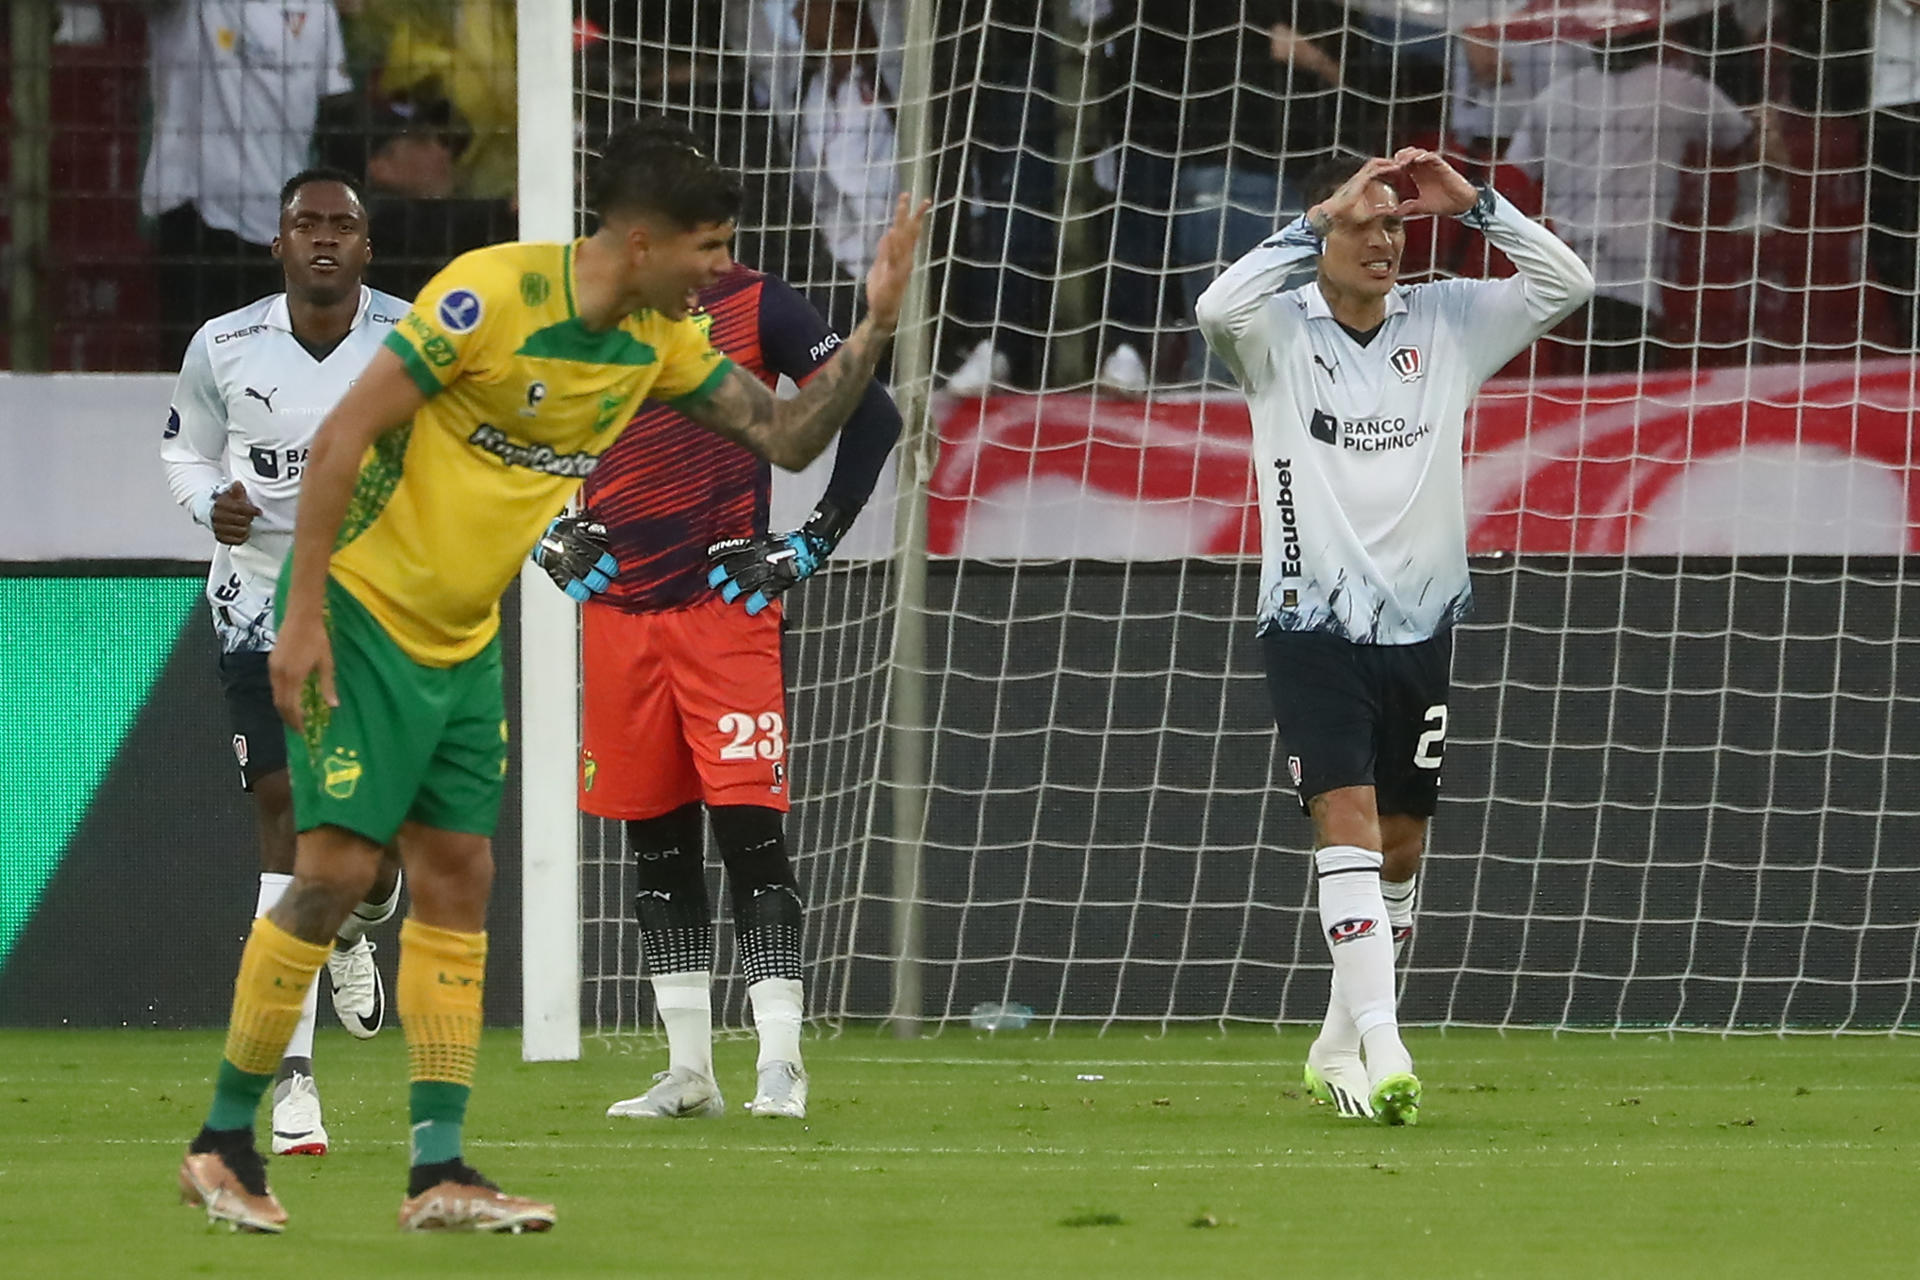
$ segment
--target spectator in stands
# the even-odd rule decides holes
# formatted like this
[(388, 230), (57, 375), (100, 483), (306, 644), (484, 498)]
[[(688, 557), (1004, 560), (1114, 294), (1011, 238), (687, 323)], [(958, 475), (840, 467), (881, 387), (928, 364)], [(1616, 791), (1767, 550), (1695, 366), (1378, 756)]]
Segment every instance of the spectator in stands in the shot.
[(1481, 28), (1461, 33), (1451, 69), (1448, 127), (1453, 144), (1467, 154), (1484, 160), (1500, 156), (1528, 107), (1553, 79), (1591, 63), (1592, 53), (1586, 45), (1553, 38), (1504, 40), (1495, 29)]
[(460, 163), (470, 140), (445, 100), (393, 101), (362, 95), (329, 104), (320, 133), (320, 149), (329, 165), (363, 178), (370, 240), (376, 255), (370, 272), (388, 292), (410, 299), (451, 259), (469, 250), (515, 238), (518, 219), (509, 200), (458, 196)]
[(795, 188), (811, 203), (813, 227), (833, 263), (832, 279), (810, 281), (809, 295), (838, 332), (850, 332), (856, 324), (860, 286), (871, 264), (871, 251), (891, 219), (897, 187), (896, 81), (884, 72), (879, 55), (878, 25), (864, 0), (795, 0), (792, 11), (807, 55), (799, 86), (798, 107), (791, 140)]
[(468, 198), (511, 199), (517, 177), (516, 5), (513, 0), (358, 0), (353, 36), (356, 47), (369, 50), (379, 67), (376, 89), (389, 100), (448, 101), (471, 139), (457, 160), (455, 194)]
[(1869, 251), (1875, 274), (1888, 290), (1898, 343), (1909, 353), (1920, 343), (1920, 332), (1916, 332), (1916, 295), (1920, 293), (1920, 264), (1915, 237), (1920, 237), (1920, 6), (1910, 0), (1879, 0), (1872, 39), (1871, 110), (1867, 125)]
[(1051, 289), (1060, 254), (1055, 173), (1054, 69), (1061, 52), (1049, 19), (1049, 0), (966, 0), (960, 7), (950, 60), (951, 88), (940, 96), (946, 105), (943, 153), (955, 161), (944, 167), (959, 192), (955, 257), (943, 290), (952, 336), (966, 356), (945, 385), (955, 395), (983, 395), (1001, 385), (1038, 389), (1046, 380), (1047, 333), (1052, 324)]
[(1660, 313), (1663, 224), (1672, 216), (1681, 161), (1690, 145), (1700, 144), (1710, 153), (1727, 153), (1755, 139), (1755, 126), (1721, 90), (1670, 57), (1660, 29), (1649, 27), (1605, 35), (1596, 45), (1596, 64), (1557, 76), (1527, 109), (1505, 155), (1542, 182), (1545, 211), (1557, 231), (1592, 267), (1597, 283), (1596, 297), (1576, 318), (1587, 341), (1588, 370), (1598, 372), (1632, 371), (1648, 367), (1650, 329)]
[(1397, 56), (1397, 45), (1367, 30), (1340, 0), (1246, 0), (1227, 6), (1195, 5), (1189, 0), (1125, 0), (1108, 19), (1117, 35), (1105, 44), (1112, 81), (1124, 87), (1113, 108), (1122, 117), (1117, 202), (1107, 313), (1111, 337), (1098, 382), (1113, 391), (1144, 392), (1155, 347), (1153, 335), (1167, 314), (1177, 316), (1184, 335), (1186, 377), (1202, 376), (1205, 348), (1187, 329), (1195, 297), (1219, 271), (1302, 210), (1298, 181), (1312, 167), (1342, 147), (1371, 155), (1388, 151), (1394, 111), (1441, 86), (1440, 64)]
[(310, 165), (315, 122), (323, 97), (348, 92), (342, 33), (334, 0), (268, 0), (238, 5), (205, 0), (148, 0), (152, 141), (141, 185), (142, 214), (151, 220), (160, 296), (163, 355), (176, 366), (205, 317), (237, 308), (281, 288), (281, 269), (267, 251), (278, 232), (280, 189), (285, 180)]

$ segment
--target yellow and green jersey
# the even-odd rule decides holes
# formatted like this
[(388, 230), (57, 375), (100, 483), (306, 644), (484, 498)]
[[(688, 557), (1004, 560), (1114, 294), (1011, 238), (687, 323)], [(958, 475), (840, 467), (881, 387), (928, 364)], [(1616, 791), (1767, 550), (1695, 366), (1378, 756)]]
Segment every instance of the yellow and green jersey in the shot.
[(332, 561), (332, 574), (418, 663), (451, 667), (477, 654), (498, 630), (498, 603), (532, 546), (647, 396), (683, 405), (716, 387), (731, 365), (691, 319), (671, 320), (650, 311), (627, 317), (610, 331), (587, 330), (575, 310), (574, 243), (499, 244), (460, 256), (435, 277), (385, 342), (429, 399), (410, 423), (386, 434), (368, 451)]

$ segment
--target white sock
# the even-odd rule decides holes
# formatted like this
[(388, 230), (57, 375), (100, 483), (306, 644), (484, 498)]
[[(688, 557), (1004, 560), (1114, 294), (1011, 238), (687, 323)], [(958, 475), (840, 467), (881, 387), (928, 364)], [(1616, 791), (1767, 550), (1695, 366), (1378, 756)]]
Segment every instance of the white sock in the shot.
[(308, 986), (302, 1008), (301, 1017), (283, 1054), (283, 1059), (305, 1059), (311, 1062), (316, 1025), (317, 1005), (318, 973), (316, 980)]
[(1360, 1032), (1353, 1019), (1336, 972), (1331, 983), (1327, 1009), (1316, 1045), (1324, 1052), (1358, 1053), (1361, 1046)]
[(294, 879), (291, 874), (260, 872), (259, 877), (259, 885), (256, 905), (255, 918), (267, 915), (280, 899)]
[(712, 1047), (711, 973), (707, 970), (653, 975), (652, 984), (657, 1008), (669, 1039), (670, 1069), (682, 1069), (707, 1078), (713, 1077)]
[(397, 911), (404, 877), (398, 873), (390, 896), (380, 903), (362, 902), (356, 905), (338, 931), (337, 937), (345, 946), (351, 946), (359, 941), (369, 929), (392, 918)]
[(1411, 937), (1414, 922), (1418, 877), (1417, 873), (1404, 881), (1394, 882), (1382, 880), (1381, 890), (1393, 936), (1394, 960), (1398, 964)]
[(1329, 846), (1316, 852), (1319, 912), (1328, 940), (1336, 981), (1364, 1045), (1370, 1081), (1411, 1069), (1411, 1059), (1399, 1037), (1396, 1021), (1393, 952), (1379, 877), (1382, 854), (1354, 846)]
[[(316, 982), (308, 987), (303, 1005), (301, 1017), (283, 1055), (283, 1059), (312, 1059), (317, 1009), (317, 973)], [(292, 874), (260, 872), (255, 918), (266, 915), (284, 894), (293, 881)]]
[(759, 1041), (757, 1070), (775, 1062), (791, 1062), (798, 1066), (801, 1062), (800, 1039), (804, 1015), (803, 984), (800, 979), (768, 978), (750, 984), (748, 992)]

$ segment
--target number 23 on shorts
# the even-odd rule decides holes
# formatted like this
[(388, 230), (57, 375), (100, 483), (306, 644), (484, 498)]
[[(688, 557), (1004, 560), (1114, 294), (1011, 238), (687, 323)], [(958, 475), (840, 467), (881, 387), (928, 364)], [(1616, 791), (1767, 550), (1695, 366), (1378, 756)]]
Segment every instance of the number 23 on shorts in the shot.
[(724, 761), (762, 760), (783, 761), (786, 750), (784, 715), (769, 711), (755, 715), (744, 712), (730, 712), (719, 717), (716, 727), (726, 740), (720, 748), (719, 758)]

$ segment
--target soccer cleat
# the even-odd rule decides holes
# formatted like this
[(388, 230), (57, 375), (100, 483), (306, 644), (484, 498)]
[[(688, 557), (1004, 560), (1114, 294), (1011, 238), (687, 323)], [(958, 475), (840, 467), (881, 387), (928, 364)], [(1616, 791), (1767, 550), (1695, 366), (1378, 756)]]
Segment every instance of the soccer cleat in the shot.
[(260, 1233), (282, 1233), (288, 1216), (267, 1185), (264, 1162), (249, 1141), (246, 1147), (186, 1154), (179, 1172), (181, 1202), (204, 1207), (210, 1225), (227, 1224), (232, 1230)]
[(467, 1231), (515, 1234), (550, 1230), (555, 1220), (555, 1206), (525, 1198), (508, 1195), (475, 1170), (461, 1162), (451, 1175), (429, 1188), (404, 1200), (397, 1219), (400, 1229), (410, 1231)]
[(1333, 1106), (1342, 1118), (1371, 1118), (1373, 1114), (1369, 1104), (1364, 1066), (1357, 1052), (1323, 1051), (1317, 1040), (1309, 1051), (1303, 1074), (1303, 1084), (1315, 1102)]
[(998, 351), (990, 340), (984, 340), (976, 345), (966, 359), (946, 382), (944, 389), (950, 395), (975, 398), (988, 395), (997, 387), (1007, 383), (1011, 375), (1011, 366), (1006, 356)]
[(332, 988), (334, 1011), (342, 1024), (355, 1038), (368, 1039), (376, 1035), (383, 1025), (386, 1003), (383, 979), (373, 957), (374, 943), (364, 936), (348, 948), (335, 947), (328, 956), (327, 967)]
[(717, 1084), (713, 1079), (682, 1068), (676, 1068), (656, 1074), (654, 1086), (642, 1095), (614, 1103), (607, 1109), (606, 1116), (621, 1118), (678, 1118), (718, 1116), (724, 1113), (725, 1103)]
[(1118, 344), (1101, 364), (1096, 381), (1099, 389), (1129, 397), (1145, 395), (1148, 388), (1148, 369), (1141, 355), (1130, 343)]
[(798, 1063), (778, 1060), (759, 1069), (756, 1094), (745, 1108), (749, 1114), (765, 1118), (805, 1119), (808, 1094), (808, 1077)]
[(1422, 1087), (1417, 1077), (1409, 1072), (1399, 1072), (1384, 1077), (1372, 1087), (1369, 1102), (1375, 1121), (1390, 1126), (1413, 1126), (1418, 1124)]
[(321, 1104), (312, 1077), (298, 1072), (275, 1084), (272, 1123), (272, 1154), (277, 1155), (325, 1155), (328, 1149), (328, 1136), (323, 1124)]

